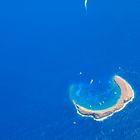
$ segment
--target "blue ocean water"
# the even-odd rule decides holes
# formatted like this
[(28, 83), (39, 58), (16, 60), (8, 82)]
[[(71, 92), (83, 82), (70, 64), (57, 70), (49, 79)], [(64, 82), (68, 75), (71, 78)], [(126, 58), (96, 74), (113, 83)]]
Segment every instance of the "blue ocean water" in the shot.
[[(137, 0), (120, 0), (116, 1), (110, 0), (105, 1), (101, 0), (88, 0), (88, 8), (86, 13), (82, 0), (61, 1), (55, 0), (50, 1), (38, 0), (12, 1), (6, 0), (0, 2), (0, 140), (89, 140), (140, 140), (140, 108), (139, 104), (140, 100), (139, 93), (140, 95), (140, 60), (140, 2)], [(135, 92), (135, 98), (133, 102), (127, 105), (125, 109), (115, 114), (110, 118), (102, 122), (97, 122), (90, 118), (84, 118), (78, 115), (69, 98), (69, 85), (79, 80), (79, 71), (83, 72), (81, 81), (85, 81), (89, 82), (93, 79), (97, 89), (106, 90), (110, 77), (115, 74), (122, 76), (131, 84)], [(100, 87), (97, 81), (101, 82)]]

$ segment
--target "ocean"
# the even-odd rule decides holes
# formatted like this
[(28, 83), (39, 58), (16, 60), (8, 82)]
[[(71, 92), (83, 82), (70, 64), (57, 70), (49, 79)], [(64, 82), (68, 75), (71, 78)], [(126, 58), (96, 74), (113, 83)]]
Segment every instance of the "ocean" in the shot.
[[(120, 0), (116, 1), (110, 0), (88, 0), (86, 12), (83, 0), (60, 1), (56, 0), (49, 1), (41, 0), (15, 1), (6, 0), (0, 2), (0, 140), (88, 140), (140, 140), (140, 108), (139, 104), (140, 100), (140, 60), (140, 1), (136, 0)], [(124, 109), (105, 120), (101, 122), (97, 122), (91, 118), (82, 117), (78, 115), (69, 97), (69, 86), (76, 82), (85, 82), (89, 83), (92, 78), (94, 80), (95, 88), (93, 91), (107, 90), (109, 79), (115, 74), (119, 75), (126, 79), (134, 89), (135, 95), (133, 102), (129, 103)], [(83, 73), (79, 80), (79, 72)], [(98, 84), (99, 80), (101, 84)]]

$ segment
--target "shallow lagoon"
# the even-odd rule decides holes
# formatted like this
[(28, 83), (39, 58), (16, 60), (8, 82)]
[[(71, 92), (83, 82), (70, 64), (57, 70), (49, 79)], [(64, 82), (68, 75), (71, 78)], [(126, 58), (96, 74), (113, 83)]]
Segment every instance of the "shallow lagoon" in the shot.
[(119, 88), (114, 81), (110, 81), (109, 83), (111, 84), (105, 88), (98, 89), (100, 88), (93, 89), (92, 85), (86, 84), (85, 83), (81, 84), (74, 84), (70, 85), (69, 91), (70, 95), (70, 99), (74, 101), (78, 104), (86, 108), (93, 110), (100, 110), (105, 109), (112, 106), (116, 103), (120, 96), (120, 90)]

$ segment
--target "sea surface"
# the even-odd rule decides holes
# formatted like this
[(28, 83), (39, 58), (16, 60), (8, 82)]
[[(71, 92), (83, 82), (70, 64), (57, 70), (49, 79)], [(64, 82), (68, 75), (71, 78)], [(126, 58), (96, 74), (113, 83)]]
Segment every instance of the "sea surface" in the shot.
[[(83, 0), (72, 0), (68, 1), (64, 0), (59, 1), (57, 0), (26, 0), (22, 1), (16, 0), (5, 0), (0, 2), (0, 140), (119, 140), (140, 140), (140, 60), (140, 0), (120, 0), (116, 1), (112, 0), (88, 0), (86, 11)], [(69, 97), (69, 88), (72, 83), (89, 83), (93, 78), (93, 92), (107, 91), (110, 78), (115, 74), (119, 75), (129, 82), (134, 89), (135, 95), (133, 102), (129, 103), (123, 110), (115, 114), (111, 117), (101, 122), (98, 122), (90, 118), (81, 117), (76, 111)], [(83, 72), (82, 73), (79, 80), (79, 72)]]

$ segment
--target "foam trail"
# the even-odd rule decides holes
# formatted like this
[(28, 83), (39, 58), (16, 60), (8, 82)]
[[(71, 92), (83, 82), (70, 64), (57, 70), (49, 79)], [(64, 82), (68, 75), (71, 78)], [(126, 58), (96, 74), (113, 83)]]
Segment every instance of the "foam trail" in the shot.
[(82, 75), (82, 72), (79, 72), (79, 75)]
[(93, 79), (91, 79), (90, 84), (90, 86), (93, 82)]
[(88, 0), (85, 0), (84, 3), (84, 5), (87, 12), (87, 4)]

